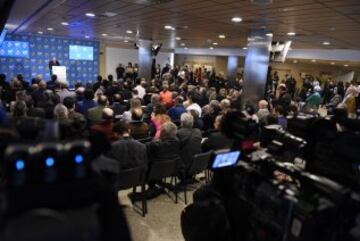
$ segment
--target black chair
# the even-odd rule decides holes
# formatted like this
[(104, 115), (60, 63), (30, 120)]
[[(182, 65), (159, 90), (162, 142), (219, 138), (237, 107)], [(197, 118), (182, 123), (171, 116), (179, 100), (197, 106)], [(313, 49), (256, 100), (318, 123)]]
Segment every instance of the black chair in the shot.
[[(209, 162), (210, 157), (212, 152), (205, 152), (207, 153), (202, 153), (194, 155), (190, 167), (187, 172), (187, 176), (191, 176), (189, 177), (195, 176), (195, 175), (205, 171), (205, 181), (208, 182), (209, 180), (208, 173), (206, 172), (208, 168)], [(187, 187), (185, 186), (183, 187), (185, 204), (187, 204)]]
[(117, 175), (115, 183), (115, 187), (117, 191), (133, 188), (133, 193), (132, 198), (131, 200), (135, 208), (133, 209), (138, 208), (135, 204), (134, 196), (135, 196), (137, 186), (141, 186), (142, 203), (142, 207), (140, 208), (142, 213), (143, 218), (147, 212), (147, 208), (146, 197), (144, 194), (145, 190), (145, 176), (146, 168), (144, 167), (135, 167), (137, 168), (133, 168), (124, 170), (120, 170), (119, 174)]

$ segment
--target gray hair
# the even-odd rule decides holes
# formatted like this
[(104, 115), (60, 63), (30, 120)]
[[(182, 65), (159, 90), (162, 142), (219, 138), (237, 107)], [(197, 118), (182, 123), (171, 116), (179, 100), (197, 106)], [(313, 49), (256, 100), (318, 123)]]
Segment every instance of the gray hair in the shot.
[(181, 116), (181, 126), (187, 128), (191, 128), (193, 127), (194, 119), (192, 115), (188, 113), (183, 113)]
[(161, 140), (162, 139), (175, 139), (176, 137), (177, 130), (177, 126), (171, 122), (166, 122), (162, 125), (160, 135)]
[(68, 109), (64, 106), (66, 105), (61, 104), (57, 104), (54, 109), (54, 117), (59, 120), (60, 119), (67, 119), (68, 117)]

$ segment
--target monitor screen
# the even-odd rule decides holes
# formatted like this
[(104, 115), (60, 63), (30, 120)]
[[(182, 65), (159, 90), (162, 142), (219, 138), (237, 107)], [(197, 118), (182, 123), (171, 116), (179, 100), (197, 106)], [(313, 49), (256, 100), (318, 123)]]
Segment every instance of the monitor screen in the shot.
[(5, 57), (28, 58), (29, 58), (29, 42), (17, 41), (4, 41), (0, 48), (0, 56)]
[(212, 166), (213, 169), (219, 168), (232, 166), (236, 165), (238, 160), (239, 160), (240, 155), (240, 151), (232, 151), (234, 152), (230, 152), (220, 153), (216, 155)]
[(93, 60), (93, 47), (88, 46), (76, 45), (70, 45), (69, 48), (69, 58), (75, 60)]
[(1, 32), (0, 37), (0, 48), (1, 46), (4, 41), (7, 31), (7, 29), (5, 29)]

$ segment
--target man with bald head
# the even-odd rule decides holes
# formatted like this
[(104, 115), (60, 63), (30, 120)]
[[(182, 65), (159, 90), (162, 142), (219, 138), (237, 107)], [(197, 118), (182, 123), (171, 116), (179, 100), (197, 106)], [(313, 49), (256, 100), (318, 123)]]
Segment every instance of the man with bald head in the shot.
[(131, 135), (133, 138), (138, 140), (148, 138), (149, 136), (149, 127), (147, 123), (143, 122), (143, 112), (142, 108), (136, 108), (131, 111), (131, 114), (132, 120), (129, 124), (129, 127), (131, 131)]
[(113, 125), (114, 127), (113, 120), (114, 113), (112, 109), (105, 107), (102, 111), (102, 121), (98, 123), (91, 126), (91, 132), (96, 133), (101, 133), (105, 135), (110, 142), (115, 141), (115, 135), (113, 131)]

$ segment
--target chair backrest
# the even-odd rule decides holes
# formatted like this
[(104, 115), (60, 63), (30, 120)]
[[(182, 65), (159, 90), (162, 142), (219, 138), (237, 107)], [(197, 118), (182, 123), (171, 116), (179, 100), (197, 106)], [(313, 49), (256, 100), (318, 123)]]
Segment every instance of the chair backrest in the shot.
[(199, 173), (207, 169), (209, 164), (209, 160), (211, 155), (211, 152), (205, 152), (207, 153), (202, 153), (194, 155), (191, 166), (190, 167), (188, 173), (188, 175), (194, 175)]
[(151, 136), (150, 137), (142, 138), (143, 139), (138, 139), (138, 141), (144, 144), (152, 141), (153, 139)]
[(116, 190), (121, 190), (131, 188), (131, 187), (143, 184), (145, 180), (145, 174), (146, 168), (142, 166), (140, 167), (132, 168), (130, 169), (120, 170), (120, 172), (117, 176), (116, 180), (115, 185)]
[(176, 173), (178, 165), (181, 159), (177, 158), (176, 159), (168, 160), (153, 160), (150, 165), (150, 168), (147, 180), (156, 180), (164, 178), (173, 176)]

